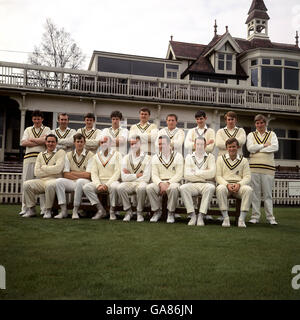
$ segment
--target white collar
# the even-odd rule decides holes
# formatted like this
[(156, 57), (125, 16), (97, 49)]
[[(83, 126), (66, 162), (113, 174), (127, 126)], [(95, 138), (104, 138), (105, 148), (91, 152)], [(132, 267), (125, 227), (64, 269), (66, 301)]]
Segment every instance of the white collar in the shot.
[(230, 130), (230, 131), (238, 129), (239, 128), (235, 126), (233, 129), (229, 129), (227, 126), (223, 128), (229, 130)]
[(139, 159), (144, 156), (144, 152), (140, 149), (140, 154), (137, 158), (136, 155), (136, 153), (131, 151), (130, 152), (131, 156), (135, 159)]
[(113, 154), (114, 150), (112, 149), (110, 149), (107, 155), (107, 156), (104, 155), (104, 151), (102, 150), (99, 151), (100, 156), (106, 157), (107, 157)]
[(169, 131), (171, 133), (178, 129), (176, 126), (173, 130), (169, 130), (167, 126), (165, 129), (165, 130)]
[(86, 156), (87, 152), (85, 148), (84, 147), (80, 155), (77, 154), (76, 149), (74, 150), (73, 155), (74, 157), (75, 155), (79, 157), (80, 156)]
[(91, 128), (92, 129), (87, 129), (85, 125), (84, 129), (88, 132), (92, 131), (90, 130), (95, 130), (95, 127)]
[[(54, 153), (54, 154), (58, 151), (57, 148), (57, 147), (50, 153)], [(49, 153), (48, 152), (48, 150), (46, 150), (42, 153), (45, 154)]]
[(202, 156), (203, 157), (198, 157), (195, 151), (191, 154), (194, 156), (199, 159), (201, 159), (205, 157), (206, 156), (207, 158), (208, 155), (205, 151)]
[(65, 132), (70, 128), (68, 127), (63, 131), (59, 128), (61, 127), (56, 128), (61, 132)]
[(225, 154), (226, 159), (230, 159), (231, 161), (240, 160), (241, 160), (241, 157), (238, 153), (236, 158), (234, 159), (236, 160), (231, 160), (231, 159), (228, 152)]
[(206, 124), (205, 125), (203, 128), (199, 128), (201, 127), (197, 126), (196, 129), (201, 130), (209, 129), (208, 128)]

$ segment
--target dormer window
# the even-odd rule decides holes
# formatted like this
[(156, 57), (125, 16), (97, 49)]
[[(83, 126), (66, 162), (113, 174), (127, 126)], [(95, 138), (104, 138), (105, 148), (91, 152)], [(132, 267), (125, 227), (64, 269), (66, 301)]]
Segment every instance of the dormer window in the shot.
[(232, 71), (232, 64), (233, 56), (232, 54), (218, 53), (218, 70), (228, 71)]

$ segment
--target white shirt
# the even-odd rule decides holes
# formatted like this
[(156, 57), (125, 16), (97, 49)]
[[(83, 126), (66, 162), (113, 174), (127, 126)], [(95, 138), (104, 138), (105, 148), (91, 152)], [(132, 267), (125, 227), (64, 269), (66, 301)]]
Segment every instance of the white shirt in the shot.
[[(87, 152), (85, 148), (84, 148), (81, 154), (79, 156), (78, 153), (77, 154), (76, 150), (74, 150), (73, 155), (74, 156), (75, 156), (78, 163), (81, 161), (83, 156), (86, 156)], [(65, 159), (65, 164), (63, 172), (69, 172), (71, 171), (70, 167), (70, 163), (68, 158), (66, 154)], [(93, 160), (93, 158), (90, 158), (88, 161), (86, 169), (86, 172), (91, 172), (91, 168)]]
[[(127, 182), (140, 182), (145, 181), (143, 182), (148, 182), (150, 181), (151, 171), (151, 159), (150, 155), (149, 158), (146, 154), (141, 151), (140, 156), (136, 157), (136, 154), (132, 152), (125, 156), (122, 161), (121, 174), (122, 181)], [(130, 155), (134, 166), (136, 167), (140, 162), (140, 161), (144, 158), (144, 160), (143, 161), (148, 161), (147, 162), (144, 169), (143, 174), (141, 177), (137, 178), (136, 174), (126, 174), (123, 172), (123, 168), (124, 169), (130, 170), (127, 166), (127, 160)], [(144, 157), (146, 157), (148, 158), (146, 160)]]
[(125, 128), (119, 127), (119, 128), (115, 130), (111, 127), (109, 128), (104, 128), (102, 132), (101, 136), (108, 136), (111, 138), (112, 142), (111, 146), (113, 149), (117, 149), (116, 144), (116, 139), (119, 138), (119, 144), (118, 151), (120, 151), (124, 156), (127, 152), (127, 141), (129, 132), (127, 128)]
[[(255, 153), (259, 152), (272, 153), (277, 152), (279, 148), (278, 140), (276, 135), (274, 131), (272, 131), (271, 141), (271, 145), (265, 148), (263, 144), (256, 144), (254, 141), (253, 133), (252, 132), (248, 134), (247, 139), (247, 148), (250, 153)], [(261, 141), (264, 137), (267, 130), (262, 136), (257, 130), (256, 132)]]
[[(57, 148), (60, 149), (62, 149), (66, 151), (67, 149), (71, 149), (72, 148), (74, 143), (73, 138), (73, 137), (76, 133), (76, 130), (68, 127), (63, 131), (59, 128), (54, 129), (50, 132), (53, 134), (58, 138)], [(69, 132), (66, 136), (66, 134), (69, 129)]]

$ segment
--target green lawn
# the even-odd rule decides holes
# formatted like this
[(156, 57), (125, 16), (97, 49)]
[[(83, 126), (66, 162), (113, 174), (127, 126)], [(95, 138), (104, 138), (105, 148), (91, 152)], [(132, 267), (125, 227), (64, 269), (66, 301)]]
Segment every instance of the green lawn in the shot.
[(0, 205), (0, 264), (6, 268), (6, 290), (0, 290), (0, 299), (190, 299), (300, 299), (300, 290), (294, 290), (291, 286), (292, 275), (291, 270), (294, 265), (300, 265), (300, 210), (295, 208), (276, 208), (274, 213), (280, 225), (272, 227), (263, 220), (261, 224), (242, 229), (237, 227), (223, 228), (217, 222), (203, 227), (191, 227), (186, 225), (186, 221), (171, 225), (161, 222), (156, 224), (118, 221), (81, 219), (76, 222), (70, 219), (58, 220), (45, 220), (40, 217), (27, 219), (18, 216), (19, 206)]

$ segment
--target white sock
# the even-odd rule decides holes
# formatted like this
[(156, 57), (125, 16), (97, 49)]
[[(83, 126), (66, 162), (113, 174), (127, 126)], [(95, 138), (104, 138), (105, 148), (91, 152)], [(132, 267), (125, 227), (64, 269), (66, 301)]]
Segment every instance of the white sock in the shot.
[(241, 211), (239, 218), (240, 220), (245, 221), (245, 220), (247, 213), (246, 211)]
[(221, 212), (224, 219), (230, 216), (228, 216), (228, 211), (226, 210), (222, 211)]
[(74, 206), (73, 209), (73, 213), (78, 213), (79, 206)]
[(96, 206), (98, 211), (104, 211), (104, 209), (101, 203), (97, 203)]
[(67, 210), (67, 205), (66, 204), (62, 204), (61, 206), (60, 204), (61, 211), (66, 212)]
[(199, 216), (203, 219), (204, 214), (200, 212), (199, 212), (198, 216)]

